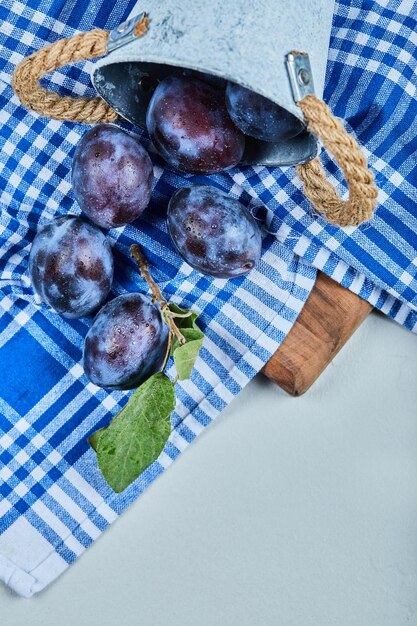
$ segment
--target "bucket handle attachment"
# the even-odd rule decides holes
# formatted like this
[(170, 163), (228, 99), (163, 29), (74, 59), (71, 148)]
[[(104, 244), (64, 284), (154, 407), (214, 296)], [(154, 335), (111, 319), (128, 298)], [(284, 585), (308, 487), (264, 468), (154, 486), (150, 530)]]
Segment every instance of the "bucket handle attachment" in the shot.
[[(149, 19), (145, 13), (123, 24), (115, 31), (97, 29), (60, 40), (33, 53), (19, 64), (13, 76), (13, 87), (16, 94), (25, 107), (49, 118), (83, 123), (114, 122), (118, 117), (117, 112), (100, 97), (91, 98), (62, 96), (41, 86), (39, 80), (49, 72), (74, 62), (97, 58), (133, 39), (143, 36), (148, 31)], [(340, 120), (334, 116), (325, 103), (312, 94), (312, 81), (310, 87), (301, 74), (308, 94), (299, 99), (294, 95), (297, 105), (301, 108), (309, 131), (320, 139), (329, 152), (333, 154), (344, 175), (349, 187), (349, 196), (347, 200), (341, 199), (333, 185), (328, 180), (318, 157), (297, 167), (297, 172), (304, 185), (304, 192), (318, 212), (324, 215), (329, 222), (342, 226), (356, 226), (371, 218), (376, 207), (378, 194), (373, 175), (367, 166), (365, 157), (355, 139), (347, 133)], [(301, 55), (295, 52), (291, 55)]]

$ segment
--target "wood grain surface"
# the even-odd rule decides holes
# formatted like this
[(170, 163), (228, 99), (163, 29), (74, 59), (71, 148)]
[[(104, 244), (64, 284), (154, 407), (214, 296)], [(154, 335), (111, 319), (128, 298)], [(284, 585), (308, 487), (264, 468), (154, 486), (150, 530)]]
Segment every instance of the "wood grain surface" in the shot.
[(302, 311), (288, 336), (263, 369), (264, 374), (291, 395), (297, 396), (306, 392), (372, 310), (372, 306), (319, 271), (316, 283)]

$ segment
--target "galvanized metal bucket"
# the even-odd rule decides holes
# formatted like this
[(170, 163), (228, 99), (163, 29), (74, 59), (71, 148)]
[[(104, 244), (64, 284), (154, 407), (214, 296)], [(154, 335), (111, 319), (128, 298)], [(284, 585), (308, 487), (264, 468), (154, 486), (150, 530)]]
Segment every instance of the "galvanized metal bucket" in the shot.
[[(132, 12), (133, 17), (145, 9), (150, 21), (149, 29), (145, 36), (138, 39), (134, 37), (135, 17), (111, 33), (108, 45), (109, 54), (95, 64), (92, 74), (92, 80), (98, 93), (124, 118), (144, 128), (147, 108), (156, 82), (179, 68), (193, 69), (237, 83), (275, 102), (303, 121), (303, 114), (295, 103), (293, 89), (301, 89), (301, 97), (314, 92), (317, 96), (322, 97), (334, 2), (330, 0), (205, 0), (139, 0)], [(267, 143), (248, 138), (243, 163), (270, 165), (294, 165), (308, 161), (317, 155), (317, 142), (314, 136), (306, 131), (295, 138), (277, 143)], [(287, 56), (295, 50), (308, 54), (299, 55)]]
[[(358, 144), (322, 100), (333, 7), (333, 0), (189, 0), (185, 3), (178, 0), (139, 0), (132, 13), (143, 11), (111, 32), (96, 29), (57, 41), (35, 52), (21, 62), (14, 73), (13, 86), (21, 101), (27, 108), (54, 119), (86, 123), (113, 122), (120, 116), (144, 128), (146, 113), (153, 90), (160, 79), (184, 69), (195, 70), (239, 84), (271, 100), (304, 122), (307, 130), (291, 140), (269, 143), (248, 138), (242, 164), (277, 166), (295, 164), (306, 195), (315, 209), (329, 221), (340, 226), (358, 225), (372, 218), (377, 204), (378, 193), (373, 175)], [(45, 89), (39, 81), (45, 74), (71, 63), (100, 57), (92, 72), (92, 80), (100, 97), (92, 98), (70, 97)], [(349, 197), (342, 200), (329, 180), (317, 156), (318, 150), (317, 137), (334, 157), (342, 170), (349, 188)]]

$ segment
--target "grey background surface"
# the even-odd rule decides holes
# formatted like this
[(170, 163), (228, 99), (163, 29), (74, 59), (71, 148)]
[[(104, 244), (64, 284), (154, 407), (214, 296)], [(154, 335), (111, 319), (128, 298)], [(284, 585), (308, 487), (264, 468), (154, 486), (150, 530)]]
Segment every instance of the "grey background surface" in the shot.
[(0, 623), (9, 626), (105, 626), (109, 625), (178, 626), (407, 626), (417, 626), (417, 337), (381, 316), (373, 313), (312, 389), (302, 398), (292, 399), (259, 375), (224, 413), (85, 555), (48, 589), (28, 601), (19, 598), (0, 585)]

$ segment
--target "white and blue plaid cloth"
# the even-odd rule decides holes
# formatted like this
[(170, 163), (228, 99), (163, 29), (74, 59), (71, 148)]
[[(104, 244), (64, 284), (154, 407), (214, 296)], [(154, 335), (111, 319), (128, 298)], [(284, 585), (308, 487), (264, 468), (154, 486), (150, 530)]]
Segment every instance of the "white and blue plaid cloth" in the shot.
[[(22, 109), (11, 87), (11, 74), (18, 63), (32, 51), (60, 38), (94, 26), (112, 28), (127, 17), (135, 1), (82, 0), (0, 0), (0, 578), (18, 593), (27, 597), (42, 589), (70, 565), (133, 500), (187, 447), (261, 368), (289, 332), (313, 286), (318, 267), (409, 328), (416, 331), (417, 209), (416, 71), (417, 11), (412, 0), (341, 0), (336, 3), (325, 98), (364, 145), (380, 189), (380, 206), (372, 223), (356, 229), (340, 229), (312, 216), (293, 169), (237, 168), (228, 173), (207, 178), (186, 176), (169, 170), (153, 153), (156, 179), (152, 202), (142, 219), (129, 227), (109, 231), (117, 261), (113, 294), (147, 289), (128, 256), (129, 244), (140, 240), (166, 297), (200, 313), (206, 339), (191, 380), (177, 386), (178, 403), (172, 418), (173, 432), (161, 456), (123, 493), (116, 496), (103, 480), (86, 438), (103, 425), (127, 402), (127, 392), (108, 392), (89, 383), (83, 372), (81, 359), (83, 339), (92, 320), (67, 321), (42, 306), (32, 293), (27, 272), (29, 248), (39, 225), (57, 215), (79, 212), (70, 189), (69, 172), (73, 150), (85, 129), (78, 125), (45, 120)], [(265, 237), (262, 261), (248, 277), (224, 282), (203, 277), (181, 262), (169, 242), (164, 219), (168, 199), (188, 179), (217, 185), (250, 207), (264, 203), (268, 208), (268, 229), (277, 235)], [(52, 74), (45, 83), (64, 94), (91, 94), (89, 63)], [(343, 194), (343, 183), (334, 164), (324, 156), (329, 175)]]

